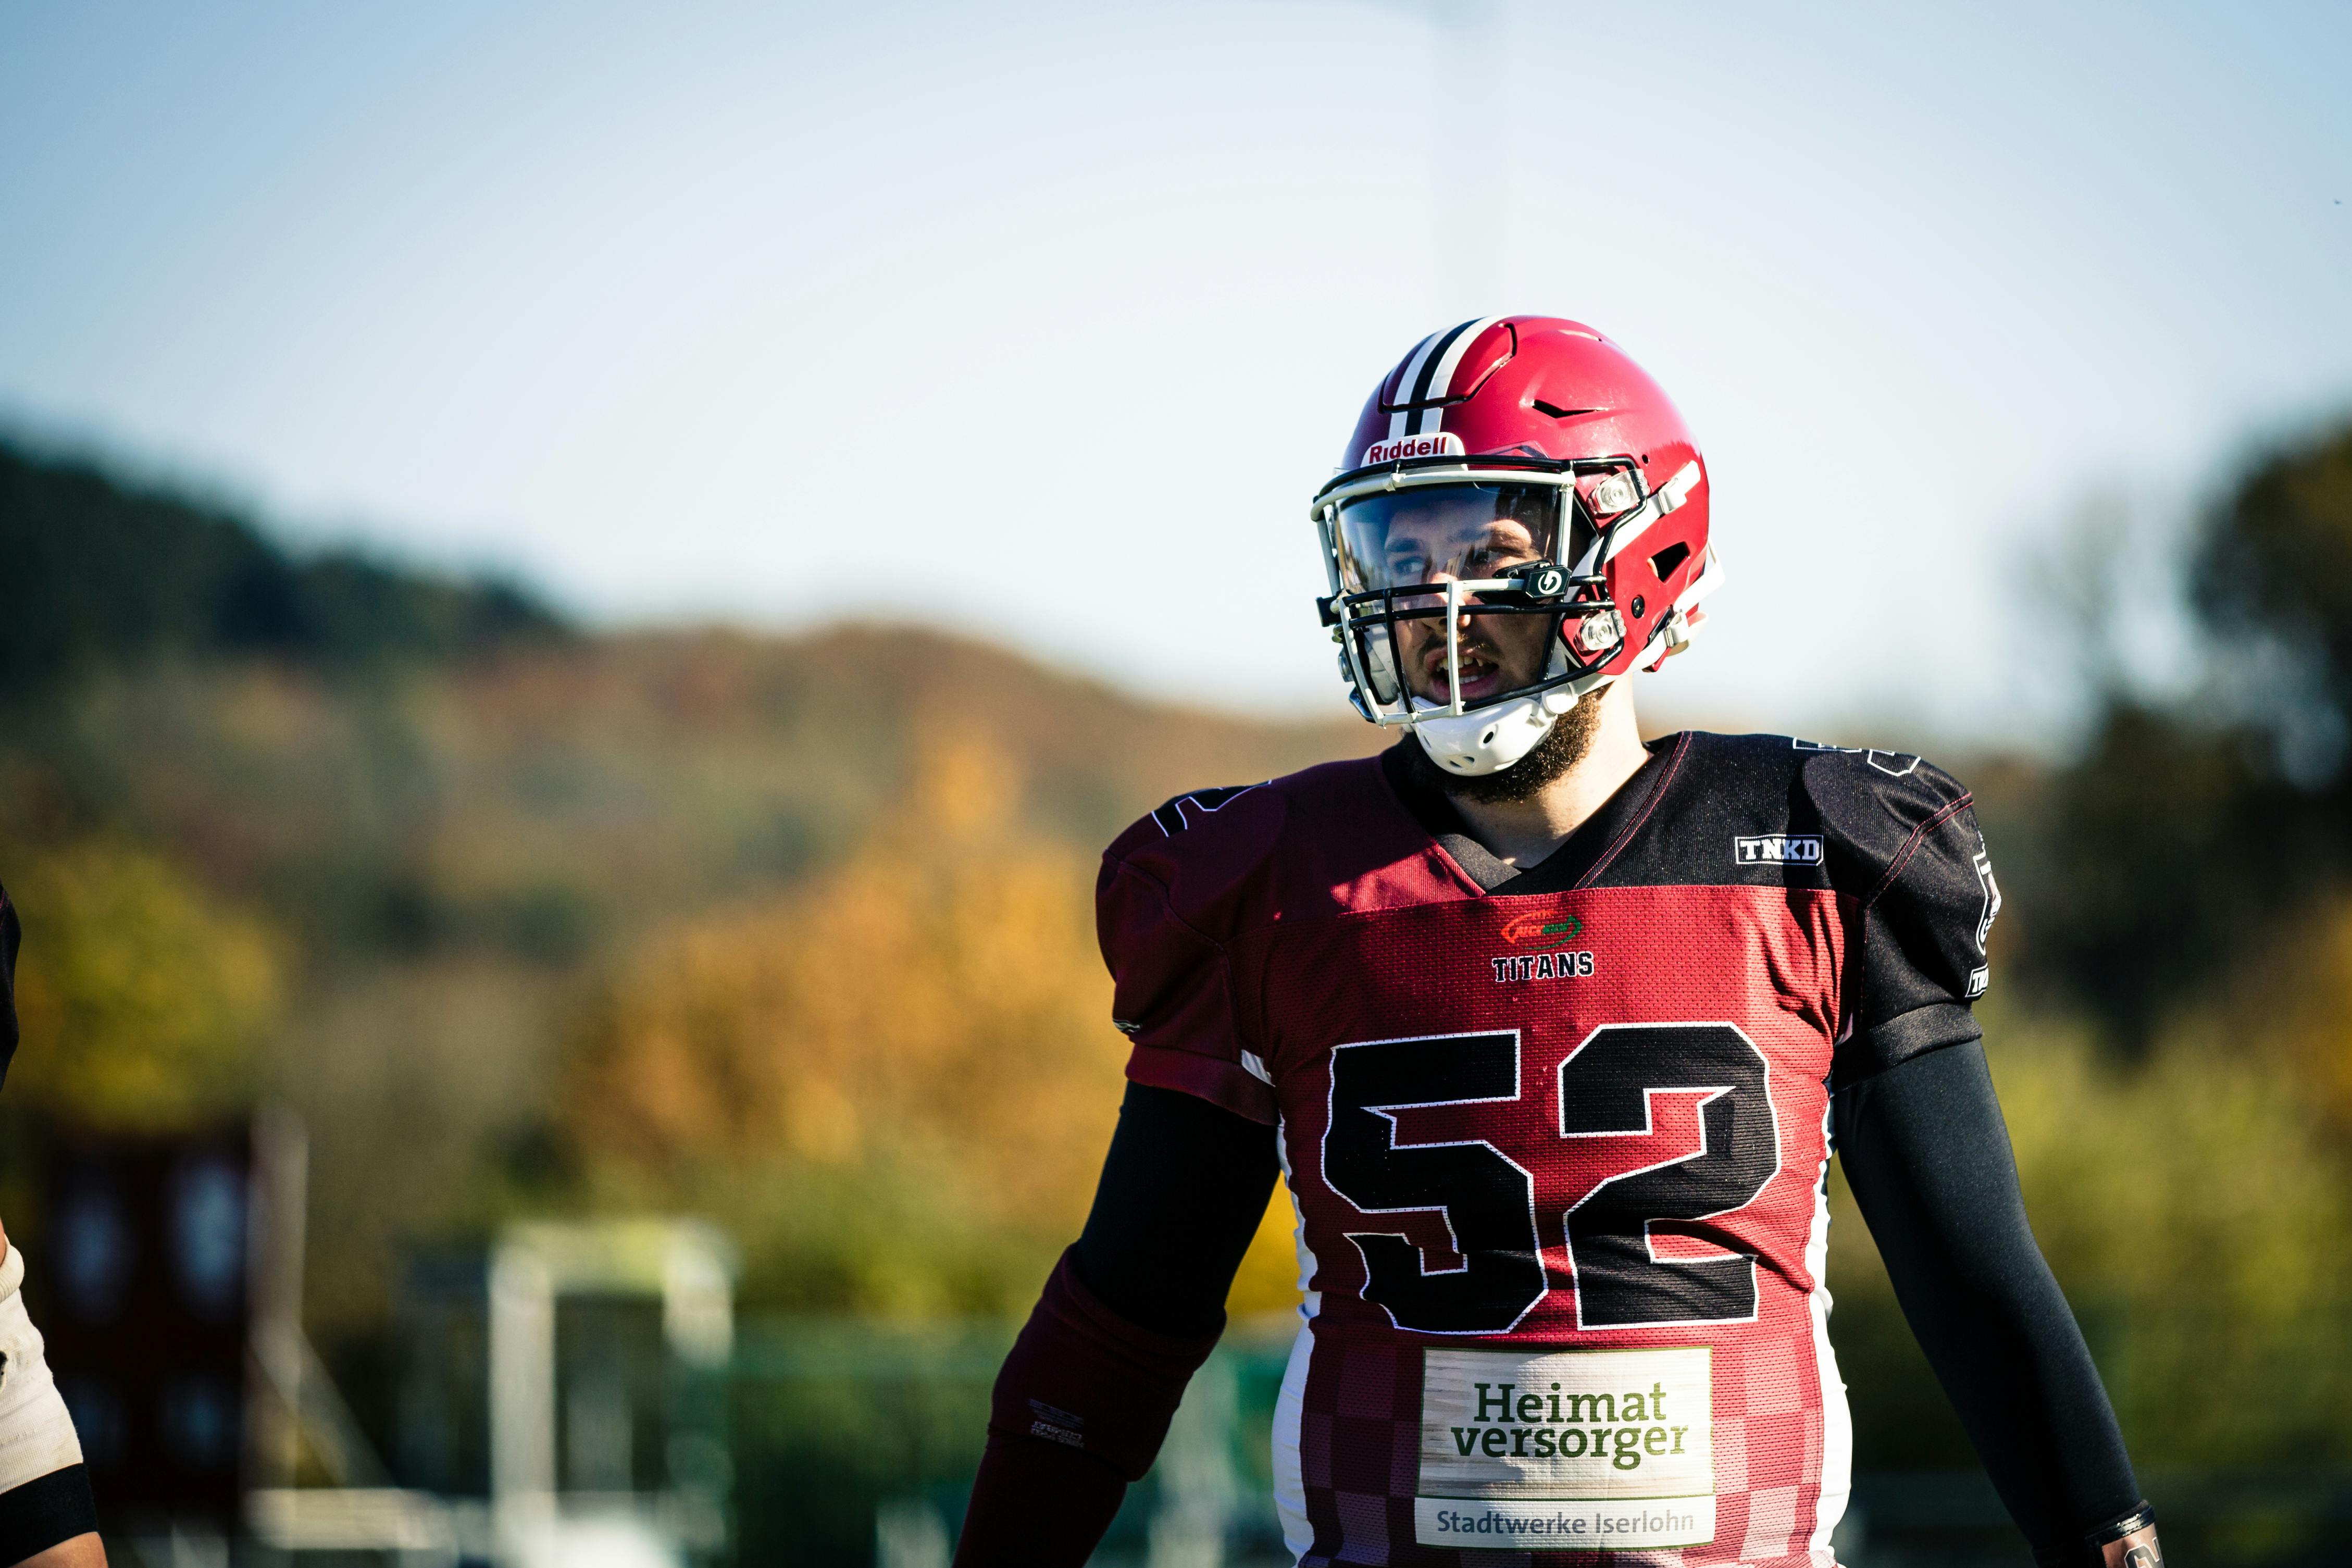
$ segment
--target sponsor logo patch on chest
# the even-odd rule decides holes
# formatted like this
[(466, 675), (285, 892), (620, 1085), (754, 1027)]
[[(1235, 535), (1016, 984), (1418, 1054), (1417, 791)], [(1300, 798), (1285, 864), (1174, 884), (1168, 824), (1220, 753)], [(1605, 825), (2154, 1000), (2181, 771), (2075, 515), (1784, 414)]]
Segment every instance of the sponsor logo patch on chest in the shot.
[(1536, 912), (1515, 917), (1503, 926), (1501, 934), (1507, 940), (1516, 942), (1549, 937), (1564, 937), (1572, 939), (1580, 934), (1585, 925), (1581, 918), (1574, 914), (1555, 910)]
[(1421, 1452), (1415, 1510), (1417, 1541), (1423, 1545), (1559, 1551), (1648, 1549), (1705, 1543), (1715, 1536), (1711, 1349), (1696, 1347), (1539, 1354), (1433, 1349), (1424, 1352)]
[(1820, 835), (1775, 834), (1735, 837), (1735, 863), (1741, 865), (1821, 865), (1824, 857), (1824, 840)]

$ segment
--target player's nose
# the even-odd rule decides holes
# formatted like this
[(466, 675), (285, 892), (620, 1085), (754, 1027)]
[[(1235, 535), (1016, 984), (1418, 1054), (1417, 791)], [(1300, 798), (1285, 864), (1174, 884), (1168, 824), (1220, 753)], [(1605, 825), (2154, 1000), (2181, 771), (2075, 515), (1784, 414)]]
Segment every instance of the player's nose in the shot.
[[(1459, 573), (1439, 570), (1431, 572), (1423, 581), (1431, 587), (1443, 590), (1450, 584), (1470, 580), (1462, 577)], [(1458, 626), (1465, 628), (1470, 625), (1470, 607), (1479, 603), (1475, 595), (1464, 595), (1461, 599), (1462, 608), (1454, 618)]]

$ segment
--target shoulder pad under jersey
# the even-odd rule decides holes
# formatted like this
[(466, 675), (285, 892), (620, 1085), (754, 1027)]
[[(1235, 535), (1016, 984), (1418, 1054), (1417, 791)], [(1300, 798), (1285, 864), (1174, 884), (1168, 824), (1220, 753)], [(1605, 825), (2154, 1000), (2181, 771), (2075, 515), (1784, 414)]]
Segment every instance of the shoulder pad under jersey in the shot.
[(1879, 750), (1843, 749), (1794, 741), (1801, 756), (1800, 785), (1822, 824), (1833, 885), (1857, 900), (1864, 917), (1855, 1035), (1860, 1060), (1845, 1063), (1843, 1071), (1872, 1070), (1977, 1032), (1962, 1012), (1989, 984), (1988, 942), (2001, 900), (1969, 792), (1947, 772), (1915, 755)]
[(1271, 858), (1288, 812), (1280, 790), (1259, 785), (1198, 790), (1170, 800), (1123, 832), (1105, 854), (1097, 889), (1097, 937), (1114, 983), (1113, 1022), (1135, 1042), (1128, 1075), (1138, 1081), (1191, 1092), (1259, 1121), (1274, 1120), (1273, 1100), (1263, 1065), (1246, 1051), (1235, 1021), (1226, 943), (1263, 897), (1261, 869)]

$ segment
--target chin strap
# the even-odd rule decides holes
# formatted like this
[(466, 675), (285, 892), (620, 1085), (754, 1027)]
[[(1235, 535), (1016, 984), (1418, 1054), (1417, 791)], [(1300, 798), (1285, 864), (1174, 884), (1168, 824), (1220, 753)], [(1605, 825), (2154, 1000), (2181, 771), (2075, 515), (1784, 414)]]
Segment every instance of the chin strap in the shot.
[[(1450, 775), (1473, 778), (1504, 771), (1521, 761), (1578, 702), (1605, 689), (1614, 678), (1594, 675), (1532, 695), (1512, 698), (1455, 716), (1423, 717), (1413, 731), (1430, 759)], [(1563, 655), (1555, 647), (1546, 673), (1554, 677), (1567, 673)], [(1411, 700), (1416, 709), (1427, 714), (1442, 706), (1416, 696)]]
[(1519, 697), (1456, 716), (1422, 719), (1413, 731), (1430, 758), (1447, 773), (1468, 778), (1500, 772), (1517, 763), (1541, 741), (1559, 717), (1575, 704), (1575, 694), (1564, 688), (1536, 696)]

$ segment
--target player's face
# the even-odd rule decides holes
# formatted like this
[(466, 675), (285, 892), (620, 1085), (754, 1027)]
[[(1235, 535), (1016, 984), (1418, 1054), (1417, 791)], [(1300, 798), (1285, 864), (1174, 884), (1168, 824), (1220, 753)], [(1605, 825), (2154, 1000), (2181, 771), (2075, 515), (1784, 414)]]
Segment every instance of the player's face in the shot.
[[(1430, 597), (1401, 599), (1399, 608), (1440, 607), (1445, 583), (1496, 578), (1513, 566), (1551, 557), (1558, 504), (1554, 492), (1531, 487), (1463, 486), (1396, 492), (1354, 503), (1340, 515), (1346, 574), (1365, 587), (1432, 588)], [(1556, 618), (1548, 615), (1486, 614), (1465, 609), (1459, 619), (1459, 670), (1465, 704), (1475, 706), (1542, 678)], [(1444, 618), (1440, 613), (1398, 621), (1397, 647), (1405, 686), (1415, 695), (1439, 704), (1450, 703)]]

